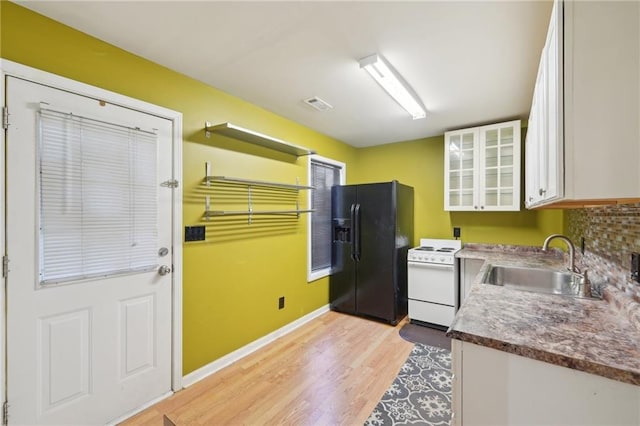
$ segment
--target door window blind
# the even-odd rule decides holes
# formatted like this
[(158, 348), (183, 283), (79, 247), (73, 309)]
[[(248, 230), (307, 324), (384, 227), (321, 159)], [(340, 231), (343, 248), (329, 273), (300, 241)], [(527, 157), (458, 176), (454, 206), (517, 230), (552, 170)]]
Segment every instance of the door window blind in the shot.
[(150, 270), (157, 265), (157, 212), (157, 136), (153, 133), (64, 113), (44, 109), (39, 112), (40, 284), (51, 284), (104, 276)]
[(331, 267), (331, 187), (340, 183), (340, 174), (341, 168), (336, 166), (325, 163), (312, 160), (310, 164), (311, 170), (311, 185), (316, 188), (311, 192), (311, 208), (315, 210), (311, 215), (311, 271), (317, 271)]

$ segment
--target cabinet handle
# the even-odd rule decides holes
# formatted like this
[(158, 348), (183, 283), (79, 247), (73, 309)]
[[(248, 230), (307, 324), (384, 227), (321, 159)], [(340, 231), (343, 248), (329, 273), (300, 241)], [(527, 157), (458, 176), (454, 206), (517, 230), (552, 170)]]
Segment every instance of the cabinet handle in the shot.
[(482, 209), (484, 209), (484, 206), (479, 207)]
[(546, 190), (541, 188), (539, 190), (539, 195), (541, 195), (541, 196), (546, 193)]
[(534, 199), (533, 198), (531, 195), (529, 198), (529, 202), (530, 202)]
[(474, 206), (474, 210), (475, 208), (477, 211), (478, 207), (479, 206)]

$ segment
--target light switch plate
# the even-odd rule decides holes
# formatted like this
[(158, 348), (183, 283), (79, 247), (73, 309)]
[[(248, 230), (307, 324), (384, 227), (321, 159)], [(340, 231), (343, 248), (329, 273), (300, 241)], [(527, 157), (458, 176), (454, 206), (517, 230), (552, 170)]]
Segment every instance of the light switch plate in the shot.
[(206, 240), (206, 233), (205, 226), (185, 226), (185, 242), (196, 241), (202, 241)]

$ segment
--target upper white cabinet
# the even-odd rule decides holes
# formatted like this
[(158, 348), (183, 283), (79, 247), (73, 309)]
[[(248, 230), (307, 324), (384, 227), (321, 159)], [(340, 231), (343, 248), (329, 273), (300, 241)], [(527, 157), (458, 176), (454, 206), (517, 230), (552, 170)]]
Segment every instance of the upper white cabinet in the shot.
[(445, 210), (470, 211), (516, 211), (520, 209), (520, 149), (521, 145), (520, 120), (453, 131), (445, 133)]
[(546, 41), (541, 57), (531, 110), (525, 146), (525, 205), (529, 208), (541, 206), (564, 207), (621, 202), (633, 202), (640, 199), (640, 62), (640, 2), (611, 2), (555, 1)]

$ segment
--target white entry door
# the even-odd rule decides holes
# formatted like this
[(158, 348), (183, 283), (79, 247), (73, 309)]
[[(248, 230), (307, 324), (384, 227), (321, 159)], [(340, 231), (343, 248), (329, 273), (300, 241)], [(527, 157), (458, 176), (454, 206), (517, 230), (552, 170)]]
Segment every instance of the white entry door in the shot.
[(172, 121), (13, 77), (6, 77), (6, 93), (11, 122), (7, 133), (6, 184), (7, 255), (10, 261), (7, 282), (7, 396), (9, 407), (9, 424), (104, 424), (171, 391), (171, 334), (172, 256), (171, 189), (160, 185), (172, 177)]

